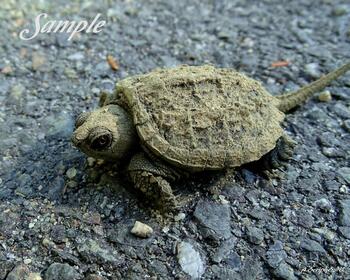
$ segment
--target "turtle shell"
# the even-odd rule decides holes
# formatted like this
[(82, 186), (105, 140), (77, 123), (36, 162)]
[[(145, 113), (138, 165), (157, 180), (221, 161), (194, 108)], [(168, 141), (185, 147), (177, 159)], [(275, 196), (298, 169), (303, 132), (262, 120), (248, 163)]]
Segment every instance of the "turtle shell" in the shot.
[(147, 74), (126, 78), (118, 83), (115, 96), (120, 100), (120, 104), (127, 108), (132, 115), (134, 123), (143, 146), (156, 155), (174, 165), (191, 170), (220, 169), (239, 166), (243, 164), (257, 160), (274, 148), (278, 139), (283, 133), (281, 126), (284, 114), (275, 107), (276, 99), (263, 88), (260, 83), (238, 72), (228, 69), (221, 69), (208, 65), (203, 66), (181, 66), (170, 69), (157, 69)]

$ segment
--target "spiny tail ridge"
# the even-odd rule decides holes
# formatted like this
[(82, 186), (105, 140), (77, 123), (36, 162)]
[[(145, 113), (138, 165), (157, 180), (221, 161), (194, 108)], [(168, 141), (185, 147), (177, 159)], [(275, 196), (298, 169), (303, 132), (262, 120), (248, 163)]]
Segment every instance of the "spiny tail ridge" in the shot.
[(343, 75), (350, 70), (350, 62), (331, 72), (317, 80), (309, 84), (294, 92), (277, 96), (279, 100), (278, 108), (283, 112), (287, 112), (297, 106), (304, 102), (315, 93), (320, 91), (330, 84), (334, 80)]

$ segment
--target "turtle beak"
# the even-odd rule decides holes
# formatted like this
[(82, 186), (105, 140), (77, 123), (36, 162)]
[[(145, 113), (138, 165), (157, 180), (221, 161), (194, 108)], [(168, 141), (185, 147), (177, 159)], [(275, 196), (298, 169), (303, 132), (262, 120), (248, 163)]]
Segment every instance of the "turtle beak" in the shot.
[(71, 142), (72, 142), (74, 146), (79, 147), (81, 145), (82, 141), (77, 138), (75, 134), (76, 133), (74, 133), (71, 138)]

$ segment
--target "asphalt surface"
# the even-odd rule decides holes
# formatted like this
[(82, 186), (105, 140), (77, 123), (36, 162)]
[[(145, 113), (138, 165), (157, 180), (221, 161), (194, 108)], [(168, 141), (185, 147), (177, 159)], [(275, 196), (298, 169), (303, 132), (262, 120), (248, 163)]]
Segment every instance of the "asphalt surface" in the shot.
[[(200, 65), (206, 63), (236, 69), (262, 82), (272, 95), (287, 92), (314, 80), (350, 59), (350, 4), (347, 0), (293, 1), (165, 1), (27, 1), (3, 0), (0, 8), (0, 279), (102, 279), (252, 279), (350, 279), (350, 156), (350, 74), (346, 75), (327, 88), (331, 96), (329, 102), (321, 102), (317, 96), (287, 116), (285, 129), (298, 144), (294, 157), (286, 169), (277, 171), (269, 179), (260, 172), (242, 168), (235, 172), (207, 174), (189, 179), (176, 186), (176, 193), (192, 200), (174, 217), (162, 217), (139, 198), (119, 170), (109, 165), (89, 160), (71, 145), (69, 139), (73, 130), (75, 117), (81, 112), (96, 108), (100, 91), (112, 92), (115, 82), (130, 75), (144, 73), (157, 67), (170, 67), (180, 64)], [(66, 34), (42, 34), (30, 41), (23, 41), (18, 36), (21, 30), (33, 26), (34, 18), (44, 11), (50, 20), (92, 20), (99, 12), (107, 23), (100, 34), (82, 33), (69, 42)], [(136, 219), (154, 228), (151, 237), (143, 239), (133, 236), (130, 232)], [(119, 66), (116, 72), (106, 61), (107, 55), (113, 56)], [(279, 67), (271, 64), (288, 60)]]

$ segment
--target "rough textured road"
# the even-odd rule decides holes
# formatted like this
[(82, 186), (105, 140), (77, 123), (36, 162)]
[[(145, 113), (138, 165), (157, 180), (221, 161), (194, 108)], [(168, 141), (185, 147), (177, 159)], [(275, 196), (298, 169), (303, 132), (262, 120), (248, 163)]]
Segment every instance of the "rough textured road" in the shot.
[[(0, 279), (33, 279), (186, 279), (200, 277), (207, 279), (350, 279), (350, 154), (350, 74), (346, 75), (328, 88), (332, 99), (322, 103), (317, 96), (290, 114), (285, 124), (286, 130), (298, 143), (295, 155), (287, 169), (276, 172), (278, 176), (269, 180), (261, 174), (243, 168), (232, 174), (206, 174), (205, 178), (194, 178), (177, 186), (177, 193), (193, 200), (175, 217), (162, 221), (159, 215), (139, 200), (117, 169), (88, 160), (69, 143), (76, 114), (97, 107), (99, 92), (113, 90), (115, 82), (129, 75), (147, 72), (156, 67), (169, 67), (180, 64), (200, 65), (206, 63), (237, 69), (262, 82), (272, 94), (293, 90), (350, 60), (350, 5), (348, 0), (331, 0), (197, 1), (67, 1), (3, 0), (0, 9)], [(69, 42), (65, 34), (42, 34), (29, 42), (18, 39), (20, 30), (33, 25), (34, 17), (45, 11), (51, 20), (92, 20), (98, 12), (108, 21), (100, 34), (81, 34)], [(149, 225), (155, 230), (151, 238), (141, 239), (133, 236), (130, 231), (136, 219)], [(119, 63), (119, 70), (114, 72), (105, 60), (111, 54)], [(289, 60), (289, 66), (271, 67), (272, 62)]]

